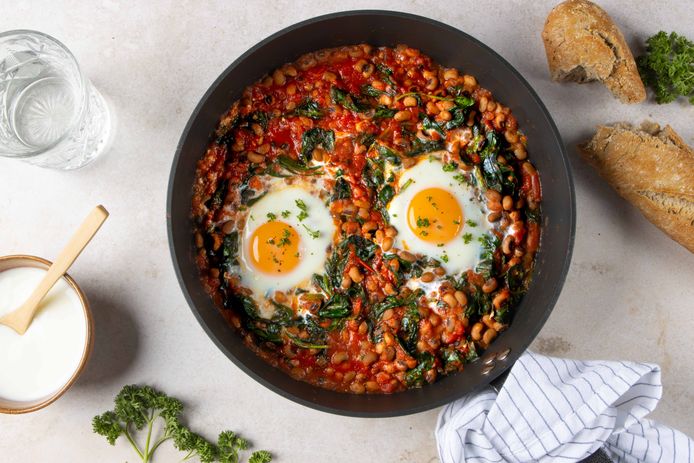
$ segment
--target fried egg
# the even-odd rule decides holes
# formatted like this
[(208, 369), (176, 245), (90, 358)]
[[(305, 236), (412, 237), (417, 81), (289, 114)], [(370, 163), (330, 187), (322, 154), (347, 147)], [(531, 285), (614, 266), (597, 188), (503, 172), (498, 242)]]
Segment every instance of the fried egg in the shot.
[(394, 243), (395, 247), (436, 259), (440, 261), (448, 274), (455, 274), (476, 267), (482, 248), (479, 238), (492, 229), (486, 218), (483, 204), (477, 199), (474, 189), (467, 182), (459, 169), (450, 169), (431, 154), (422, 158), (417, 164), (403, 172), (398, 181), (397, 193), (387, 207), (391, 224), (397, 228), (398, 234)]
[(299, 185), (288, 186), (284, 185), (269, 192), (249, 208), (245, 224), (241, 234), (239, 254), (241, 283), (253, 292), (256, 300), (270, 298), (275, 291), (282, 291), (297, 287), (310, 279), (313, 273), (321, 273), (325, 263), (327, 251), (333, 240), (335, 232), (334, 221), (322, 200)]

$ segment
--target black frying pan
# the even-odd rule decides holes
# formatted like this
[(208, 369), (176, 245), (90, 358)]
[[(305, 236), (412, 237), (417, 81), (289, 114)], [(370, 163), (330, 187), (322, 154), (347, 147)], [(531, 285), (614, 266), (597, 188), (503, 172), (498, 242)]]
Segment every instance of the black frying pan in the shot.
[[(211, 86), (193, 112), (182, 134), (173, 162), (168, 190), (167, 221), (171, 254), (182, 290), (194, 314), (211, 339), (237, 366), (266, 387), (296, 402), (331, 413), (367, 417), (395, 416), (424, 411), (454, 400), (489, 383), (503, 373), (531, 343), (547, 319), (559, 295), (569, 267), (575, 232), (575, 198), (568, 158), (558, 131), (547, 110), (531, 87), (511, 65), (489, 48), (472, 37), (452, 27), (423, 17), (388, 11), (351, 11), (314, 18), (284, 29), (259, 43), (231, 64)], [(240, 96), (243, 89), (267, 72), (308, 52), (323, 48), (367, 42), (375, 46), (405, 44), (419, 49), (442, 65), (460, 69), (475, 76), (482, 86), (491, 90), (497, 99), (510, 107), (528, 138), (528, 152), (540, 174), (543, 192), (543, 219), (541, 244), (531, 287), (519, 306), (511, 327), (500, 335), (481, 360), (467, 366), (465, 371), (442, 379), (432, 385), (390, 395), (355, 395), (332, 392), (293, 379), (283, 372), (270, 366), (245, 347), (239, 335), (227, 324), (202, 288), (193, 258), (193, 226), (190, 218), (191, 192), (197, 160), (203, 155), (220, 116)]]

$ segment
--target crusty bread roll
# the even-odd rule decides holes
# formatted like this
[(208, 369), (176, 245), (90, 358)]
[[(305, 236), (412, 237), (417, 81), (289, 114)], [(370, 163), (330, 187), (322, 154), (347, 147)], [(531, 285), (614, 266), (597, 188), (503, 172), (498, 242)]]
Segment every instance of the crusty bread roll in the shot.
[(604, 83), (611, 92), (624, 103), (637, 103), (645, 100), (646, 92), (640, 77), (632, 54), (627, 45), (621, 32), (604, 10), (588, 0), (568, 0), (556, 6), (548, 16), (542, 34), (552, 79), (556, 81), (574, 81), (579, 83), (598, 81)]
[(657, 124), (644, 125), (639, 129), (623, 123), (610, 126), (599, 126), (595, 135), (591, 140), (579, 146), (582, 155), (619, 194), (640, 209), (647, 219), (689, 250), (694, 253), (694, 150), (685, 144), (672, 128), (668, 126), (661, 130)]

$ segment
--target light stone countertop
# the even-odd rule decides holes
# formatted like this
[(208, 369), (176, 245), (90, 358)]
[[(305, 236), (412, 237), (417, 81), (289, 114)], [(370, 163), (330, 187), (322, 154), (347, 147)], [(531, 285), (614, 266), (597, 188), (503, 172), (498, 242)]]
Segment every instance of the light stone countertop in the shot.
[[(560, 85), (549, 81), (540, 32), (553, 1), (452, 2), (402, 1), (167, 1), (133, 2), (26, 1), (0, 0), (0, 30), (27, 28), (43, 31), (63, 41), (76, 55), (86, 74), (113, 103), (119, 126), (112, 150), (88, 168), (73, 172), (45, 170), (11, 160), (0, 160), (0, 254), (27, 253), (53, 259), (79, 221), (95, 204), (104, 203), (112, 217), (70, 272), (90, 297), (96, 324), (96, 345), (85, 373), (65, 396), (45, 410), (22, 416), (0, 416), (0, 460), (7, 462), (134, 462), (133, 453), (122, 439), (114, 449), (91, 431), (90, 417), (112, 407), (112, 399), (124, 383), (150, 383), (187, 402), (190, 425), (208, 435), (229, 427), (251, 439), (256, 447), (274, 450), (277, 462), (437, 462), (433, 430), (438, 410), (392, 419), (356, 419), (330, 415), (300, 406), (264, 388), (240, 371), (213, 345), (194, 318), (179, 289), (169, 255), (165, 225), (165, 199), (169, 168), (181, 131), (202, 94), (227, 65), (262, 38), (300, 20), (335, 11), (368, 8), (397, 9), (441, 20), (479, 38), (511, 62), (539, 93), (557, 123), (570, 152), (575, 177), (578, 211), (574, 256), (568, 278), (554, 312), (533, 346), (542, 353), (580, 358), (628, 359), (660, 363), (663, 369), (664, 396), (653, 417), (694, 435), (694, 350), (694, 256), (646, 221), (636, 209), (619, 198), (576, 154), (575, 144), (589, 136), (595, 124), (623, 120), (638, 122), (645, 118), (671, 124), (689, 144), (694, 144), (694, 106), (678, 103), (662, 106), (651, 103), (623, 106), (599, 85)], [(663, 28), (694, 37), (694, 13), (689, 1), (637, 2), (602, 0), (602, 4), (619, 25), (638, 55), (643, 39)], [(167, 448), (156, 461), (177, 461)]]

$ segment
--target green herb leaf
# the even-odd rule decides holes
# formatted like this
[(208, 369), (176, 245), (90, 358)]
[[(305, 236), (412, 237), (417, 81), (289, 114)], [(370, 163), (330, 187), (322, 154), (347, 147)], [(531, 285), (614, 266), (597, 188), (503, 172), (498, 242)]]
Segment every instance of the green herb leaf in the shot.
[(494, 254), (500, 243), (499, 237), (490, 233), (480, 236), (478, 239), (482, 245), (482, 249), (479, 261), (475, 271), (481, 275), (486, 279), (490, 278), (492, 273), (494, 262)]
[(417, 352), (416, 346), (418, 338), (418, 326), (420, 319), (419, 309), (415, 306), (407, 309), (401, 320), (398, 336), (400, 343), (406, 352), (414, 356)]
[(394, 88), (396, 87), (396, 85), (392, 78), (393, 76), (393, 70), (386, 65), (382, 63), (377, 63), (376, 68), (384, 82)]
[(285, 155), (280, 155), (277, 159), (278, 164), (283, 168), (288, 171), (294, 174), (301, 175), (322, 175), (323, 171), (321, 170), (321, 166), (308, 166), (302, 162), (293, 159)]
[(292, 115), (302, 116), (317, 120), (322, 118), (323, 114), (319, 104), (314, 100), (310, 98), (307, 98), (301, 103), (292, 111)]
[(333, 86), (330, 90), (331, 99), (334, 103), (354, 112), (362, 112), (370, 107), (362, 102), (355, 96), (351, 94), (347, 91)]
[(320, 344), (308, 342), (294, 335), (287, 331), (283, 332), (291, 342), (295, 345), (301, 348), (310, 349), (327, 349), (329, 346), (326, 344)]
[(302, 139), (301, 159), (306, 165), (312, 158), (312, 153), (314, 149), (320, 146), (327, 151), (334, 151), (335, 133), (331, 130), (327, 130), (319, 127), (315, 127), (303, 132)]
[(320, 231), (311, 229), (307, 226), (304, 224), (302, 224), (303, 228), (308, 232), (312, 239), (316, 239), (320, 237)]
[(694, 43), (685, 37), (674, 32), (668, 34), (661, 30), (659, 33), (647, 39), (646, 54), (637, 59), (638, 68), (644, 83), (654, 90), (656, 97), (656, 101), (660, 104), (672, 102), (680, 96), (687, 97), (690, 103), (694, 105)]
[(379, 105), (375, 110), (373, 117), (375, 119), (393, 118), (393, 117), (397, 111), (395, 109), (391, 109), (385, 106)]
[[(185, 453), (184, 460), (195, 458), (203, 463), (221, 462), (226, 463), (240, 463), (239, 454), (249, 446), (246, 440), (230, 431), (224, 431), (220, 433), (216, 444), (208, 441), (182, 424), (180, 417), (184, 411), (182, 402), (148, 386), (128, 385), (123, 387), (114, 400), (114, 409), (93, 418), (92, 425), (94, 432), (105, 437), (112, 446), (120, 436), (125, 436), (139, 459), (144, 463), (150, 463), (161, 443), (171, 439), (175, 448)], [(270, 453), (265, 450), (254, 452), (249, 459), (249, 463), (268, 463), (272, 459)]]
[(331, 196), (331, 201), (334, 201), (344, 199), (350, 199), (352, 194), (350, 185), (342, 176), (336, 180), (332, 195)]
[(343, 294), (336, 293), (318, 310), (318, 316), (321, 318), (328, 318), (332, 319), (348, 317), (352, 312), (351, 303), (349, 298)]
[(425, 380), (424, 376), (426, 372), (434, 367), (435, 363), (435, 359), (433, 355), (427, 352), (420, 353), (418, 365), (413, 369), (407, 371), (405, 375), (405, 381), (408, 387), (420, 387), (424, 384)]

